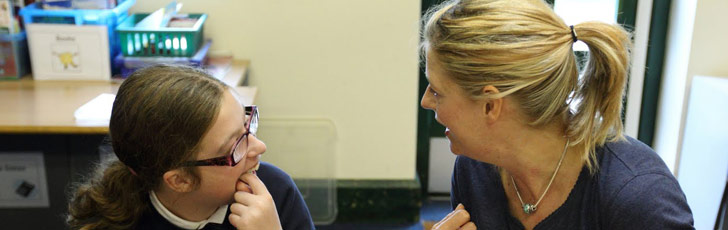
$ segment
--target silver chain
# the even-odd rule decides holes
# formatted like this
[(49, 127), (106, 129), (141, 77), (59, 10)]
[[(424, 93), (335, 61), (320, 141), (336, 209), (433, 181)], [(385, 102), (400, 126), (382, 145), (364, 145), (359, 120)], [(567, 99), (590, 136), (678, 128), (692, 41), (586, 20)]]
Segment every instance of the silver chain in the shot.
[(518, 197), (523, 209), (523, 210), (526, 214), (530, 214), (536, 211), (538, 206), (548, 191), (556, 175), (559, 170), (570, 142), (571, 141), (567, 139), (567, 141), (564, 147), (561, 157), (553, 174), (545, 190), (537, 201), (536, 204), (532, 205), (530, 204), (524, 203), (522, 199), (517, 186), (511, 174), (510, 178), (513, 184)]

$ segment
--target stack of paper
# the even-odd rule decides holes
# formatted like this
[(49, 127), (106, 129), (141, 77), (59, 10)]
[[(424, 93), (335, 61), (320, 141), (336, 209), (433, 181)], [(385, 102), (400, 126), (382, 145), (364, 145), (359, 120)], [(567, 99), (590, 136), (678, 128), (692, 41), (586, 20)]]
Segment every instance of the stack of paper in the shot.
[(80, 107), (74, 112), (74, 116), (77, 124), (82, 125), (108, 125), (110, 118), (114, 100), (116, 95), (112, 94), (103, 93), (96, 97)]

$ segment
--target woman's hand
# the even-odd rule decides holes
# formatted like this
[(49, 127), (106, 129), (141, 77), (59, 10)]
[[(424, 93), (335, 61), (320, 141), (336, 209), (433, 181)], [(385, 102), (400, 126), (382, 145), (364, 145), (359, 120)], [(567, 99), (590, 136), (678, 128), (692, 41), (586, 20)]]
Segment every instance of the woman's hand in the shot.
[(278, 230), (282, 229), (274, 201), (268, 190), (261, 180), (254, 173), (245, 173), (236, 184), (237, 191), (234, 195), (235, 202), (230, 207), (231, 213), (229, 216), (230, 223), (238, 229), (273, 230)]
[(455, 209), (439, 222), (432, 226), (432, 230), (452, 230), (450, 229), (476, 230), (477, 228), (474, 223), (470, 221), (470, 215), (464, 208), (463, 204), (459, 204)]

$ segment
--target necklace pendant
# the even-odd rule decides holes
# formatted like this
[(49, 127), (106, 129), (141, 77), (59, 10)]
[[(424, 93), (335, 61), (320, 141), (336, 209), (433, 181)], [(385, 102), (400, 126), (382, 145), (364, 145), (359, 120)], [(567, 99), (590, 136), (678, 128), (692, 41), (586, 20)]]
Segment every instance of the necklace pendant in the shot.
[(527, 204), (523, 204), (523, 210), (526, 214), (530, 214), (536, 211), (536, 207), (535, 205)]

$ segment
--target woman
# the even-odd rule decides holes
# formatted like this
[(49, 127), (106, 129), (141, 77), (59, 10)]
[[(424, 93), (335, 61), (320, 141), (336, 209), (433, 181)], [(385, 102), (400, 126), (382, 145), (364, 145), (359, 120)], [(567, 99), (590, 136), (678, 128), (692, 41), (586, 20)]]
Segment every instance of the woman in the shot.
[(74, 229), (292, 229), (314, 229), (309, 212), (298, 190), (289, 176), (275, 166), (258, 161), (266, 149), (265, 144), (256, 138), (258, 116), (256, 106), (243, 107), (232, 88), (203, 72), (189, 67), (157, 66), (136, 71), (120, 87), (114, 103), (109, 127), (114, 151), (118, 159), (99, 168), (86, 183), (77, 185), (69, 206), (68, 224)]
[[(429, 85), (420, 105), (435, 112), (437, 121), (447, 127), (445, 134), (450, 141), (450, 150), (458, 156), (453, 171), (451, 200), (455, 210), (436, 225), (435, 229), (633, 229), (692, 229), (692, 214), (678, 183), (655, 152), (641, 142), (623, 135), (620, 115), (629, 59), (630, 38), (622, 27), (598, 22), (588, 22), (568, 27), (543, 0), (451, 0), (431, 9), (425, 17), (422, 50), (426, 57), (426, 68)], [(589, 60), (580, 78), (572, 46), (579, 39), (589, 46)]]

